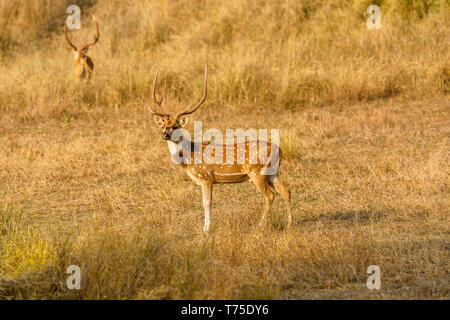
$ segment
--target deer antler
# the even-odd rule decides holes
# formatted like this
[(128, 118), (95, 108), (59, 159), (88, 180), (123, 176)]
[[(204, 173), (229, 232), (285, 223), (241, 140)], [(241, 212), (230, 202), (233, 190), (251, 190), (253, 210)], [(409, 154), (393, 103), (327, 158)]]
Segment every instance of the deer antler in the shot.
[(67, 31), (67, 23), (70, 16), (68, 15), (66, 20), (65, 23), (64, 28), (64, 32), (65, 38), (68, 43), (73, 49), (77, 50), (77, 47), (71, 43), (71, 42), (68, 36)]
[[(159, 101), (157, 100), (156, 95), (157, 82), (160, 69), (158, 68), (157, 72), (155, 76), (153, 88), (153, 99), (154, 101), (163, 112), (165, 112), (164, 111), (161, 105), (163, 101), (164, 98), (162, 96), (161, 99)], [(155, 112), (150, 106), (150, 109), (151, 113), (155, 115), (164, 117), (165, 116), (163, 113)]]
[(191, 104), (184, 112), (183, 112), (177, 115), (177, 118), (182, 116), (191, 114), (195, 112), (205, 101), (207, 96), (207, 79), (208, 73), (207, 66), (205, 63), (205, 68), (204, 87), (204, 93), (203, 97), (199, 103), (195, 106), (193, 110), (191, 110), (192, 106)]
[(91, 43), (86, 44), (80, 51), (83, 51), (96, 44), (99, 38), (99, 29), (98, 22), (95, 16), (93, 14), (93, 18), (95, 22), (96, 26), (96, 33), (94, 37), (94, 41)]

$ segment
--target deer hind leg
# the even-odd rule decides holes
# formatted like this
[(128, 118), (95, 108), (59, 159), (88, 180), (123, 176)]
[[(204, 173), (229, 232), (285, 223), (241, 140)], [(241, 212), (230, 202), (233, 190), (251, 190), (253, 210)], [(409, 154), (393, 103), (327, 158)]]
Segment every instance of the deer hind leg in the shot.
[(267, 180), (267, 176), (264, 176), (258, 175), (256, 176), (252, 176), (250, 177), (252, 181), (256, 186), (260, 193), (264, 196), (265, 202), (265, 206), (259, 225), (259, 227), (263, 227), (265, 224), (265, 222), (267, 215), (270, 211), (272, 204), (274, 200), (274, 195), (270, 188)]
[(288, 217), (287, 227), (289, 227), (292, 221), (292, 216), (291, 199), (290, 192), (289, 190), (278, 176), (279, 175), (273, 175), (275, 176), (270, 176), (268, 180), (270, 186), (274, 187), (276, 191), (282, 195), (286, 202), (287, 203)]
[(208, 232), (210, 228), (211, 220), (210, 216), (211, 212), (212, 194), (212, 184), (210, 183), (203, 183), (202, 185), (203, 203), (205, 217), (204, 220), (204, 232)]

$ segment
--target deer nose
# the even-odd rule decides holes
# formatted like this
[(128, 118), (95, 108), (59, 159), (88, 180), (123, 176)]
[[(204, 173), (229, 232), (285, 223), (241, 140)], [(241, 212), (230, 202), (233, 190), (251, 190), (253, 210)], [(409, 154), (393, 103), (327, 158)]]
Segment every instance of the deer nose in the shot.
[(165, 131), (162, 135), (163, 138), (167, 140), (170, 139), (170, 134), (166, 132)]

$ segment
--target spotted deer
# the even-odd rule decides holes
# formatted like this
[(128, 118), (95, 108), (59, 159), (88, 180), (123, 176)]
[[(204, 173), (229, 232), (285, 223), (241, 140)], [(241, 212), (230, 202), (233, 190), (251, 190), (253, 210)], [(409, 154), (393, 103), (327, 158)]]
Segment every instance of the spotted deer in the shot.
[[(205, 63), (204, 91), (203, 96), (195, 106), (191, 105), (183, 112), (172, 116), (162, 108), (163, 96), (159, 101), (156, 96), (159, 68), (155, 76), (153, 87), (153, 99), (159, 111), (155, 111), (150, 105), (150, 111), (154, 118), (155, 123), (162, 129), (162, 138), (167, 141), (169, 151), (173, 160), (180, 165), (191, 179), (202, 187), (204, 214), (204, 231), (209, 232), (211, 221), (212, 188), (214, 184), (225, 183), (240, 183), (249, 179), (253, 182), (265, 200), (265, 207), (259, 224), (262, 228), (265, 224), (265, 219), (271, 208), (274, 198), (273, 188), (283, 196), (287, 203), (288, 214), (287, 219), (287, 228), (291, 224), (292, 218), (290, 192), (278, 175), (281, 158), (281, 150), (276, 144), (258, 141), (246, 141), (242, 143), (234, 143), (234, 145), (218, 145), (210, 143), (189, 141), (181, 132), (188, 122), (187, 116), (197, 111), (207, 98), (207, 87), (208, 71)], [(223, 149), (228, 147), (233, 153), (231, 161), (227, 161), (225, 151), (220, 155), (217, 150)], [(258, 156), (260, 152), (270, 152), (269, 161), (260, 161)], [(195, 158), (195, 152), (200, 152), (200, 162), (191, 161)], [(238, 151), (245, 155), (242, 161), (238, 161)], [(212, 161), (213, 157), (217, 161)]]
[(64, 32), (65, 38), (70, 47), (68, 50), (73, 52), (74, 57), (75, 61), (75, 72), (76, 76), (80, 79), (90, 79), (94, 68), (94, 64), (91, 58), (87, 54), (90, 47), (96, 44), (99, 38), (99, 28), (97, 19), (93, 16), (94, 21), (96, 26), (96, 32), (93, 42), (84, 45), (81, 49), (77, 49), (77, 48), (70, 40), (68, 36), (67, 30), (67, 26), (69, 15), (65, 22), (64, 28)]

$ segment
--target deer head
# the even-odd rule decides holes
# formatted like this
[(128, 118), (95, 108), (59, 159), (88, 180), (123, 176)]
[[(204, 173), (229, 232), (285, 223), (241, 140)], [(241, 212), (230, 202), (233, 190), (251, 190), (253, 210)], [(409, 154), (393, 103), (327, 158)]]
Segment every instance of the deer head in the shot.
[(155, 123), (164, 130), (162, 136), (165, 140), (171, 139), (171, 136), (174, 130), (179, 129), (186, 126), (188, 122), (187, 116), (193, 113), (198, 110), (201, 105), (205, 102), (207, 95), (207, 79), (208, 73), (207, 66), (205, 63), (204, 91), (204, 94), (200, 102), (193, 107), (193, 105), (188, 106), (184, 112), (177, 114), (173, 117), (168, 113), (166, 113), (162, 107), (163, 96), (159, 101), (156, 96), (156, 91), (159, 72), (159, 68), (156, 74), (154, 81), (153, 92), (153, 99), (158, 108), (162, 112), (157, 112), (150, 107), (150, 110), (153, 115)]
[(74, 52), (76, 57), (81, 56), (86, 56), (87, 53), (90, 47), (96, 44), (99, 38), (99, 29), (98, 22), (95, 16), (93, 16), (93, 19), (96, 25), (96, 33), (94, 36), (94, 41), (85, 45), (79, 49), (71, 42), (68, 36), (67, 31), (67, 18), (65, 25), (64, 32), (65, 38), (70, 47), (72, 47), (67, 50)]
[(89, 78), (94, 68), (94, 65), (91, 58), (87, 54), (90, 47), (96, 44), (99, 38), (99, 29), (98, 22), (95, 16), (92, 16), (95, 22), (96, 28), (96, 32), (93, 42), (89, 43), (85, 45), (79, 49), (71, 42), (68, 36), (67, 29), (67, 23), (68, 17), (65, 23), (64, 30), (65, 39), (70, 46), (68, 50), (73, 52), (75, 61), (75, 71), (77, 75), (81, 78)]

